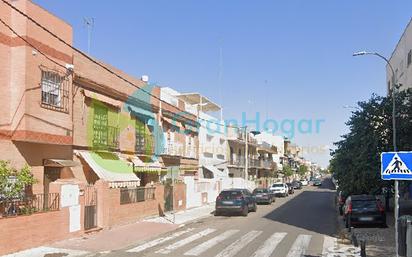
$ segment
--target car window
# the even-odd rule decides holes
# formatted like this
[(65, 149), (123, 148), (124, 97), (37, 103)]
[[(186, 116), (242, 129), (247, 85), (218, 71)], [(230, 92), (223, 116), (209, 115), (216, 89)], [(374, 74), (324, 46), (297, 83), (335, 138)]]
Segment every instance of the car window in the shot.
[(260, 193), (266, 193), (269, 191), (266, 189), (255, 189), (254, 192), (255, 194)]
[(284, 184), (283, 184), (277, 183), (279, 184), (273, 184), (272, 187), (284, 187)]
[(352, 207), (354, 210), (359, 209), (368, 209), (373, 210), (377, 209), (377, 207), (376, 200), (361, 200), (357, 201), (352, 201)]
[(236, 197), (241, 196), (241, 191), (222, 191), (220, 194), (221, 197), (225, 199), (231, 199)]

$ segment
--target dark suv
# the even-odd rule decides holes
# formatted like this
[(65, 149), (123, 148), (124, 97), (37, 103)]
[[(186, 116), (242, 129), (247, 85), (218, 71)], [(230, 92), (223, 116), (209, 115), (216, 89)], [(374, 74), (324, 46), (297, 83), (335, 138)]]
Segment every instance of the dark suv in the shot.
[(224, 190), (220, 193), (216, 199), (215, 216), (220, 215), (224, 213), (238, 213), (244, 216), (247, 216), (249, 211), (256, 212), (257, 208), (256, 198), (252, 195), (250, 191), (246, 189), (227, 189), (229, 190)]
[(351, 227), (354, 224), (381, 224), (382, 226), (386, 226), (386, 214), (382, 202), (373, 195), (352, 195), (347, 198), (345, 203), (344, 210), (344, 216), (345, 224), (347, 228)]

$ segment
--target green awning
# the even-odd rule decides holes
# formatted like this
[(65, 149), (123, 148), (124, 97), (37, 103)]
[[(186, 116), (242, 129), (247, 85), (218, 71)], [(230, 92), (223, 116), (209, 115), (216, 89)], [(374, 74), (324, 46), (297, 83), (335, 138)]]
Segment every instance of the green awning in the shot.
[(108, 152), (97, 152), (83, 151), (79, 151), (80, 156), (82, 157), (98, 176), (100, 178), (106, 181), (111, 182), (128, 182), (139, 183), (140, 179), (133, 173), (133, 169), (132, 165), (128, 162), (120, 159), (116, 154)]
[(152, 112), (148, 110), (132, 105), (127, 105), (127, 109), (131, 112), (131, 114), (139, 118), (149, 119), (153, 119), (155, 118), (155, 114)]

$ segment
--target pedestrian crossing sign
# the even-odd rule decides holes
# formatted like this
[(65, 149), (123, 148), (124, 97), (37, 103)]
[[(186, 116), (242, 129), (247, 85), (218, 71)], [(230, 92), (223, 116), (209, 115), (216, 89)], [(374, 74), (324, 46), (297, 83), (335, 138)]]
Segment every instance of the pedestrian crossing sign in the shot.
[(381, 176), (383, 180), (412, 180), (412, 152), (385, 152), (381, 154)]

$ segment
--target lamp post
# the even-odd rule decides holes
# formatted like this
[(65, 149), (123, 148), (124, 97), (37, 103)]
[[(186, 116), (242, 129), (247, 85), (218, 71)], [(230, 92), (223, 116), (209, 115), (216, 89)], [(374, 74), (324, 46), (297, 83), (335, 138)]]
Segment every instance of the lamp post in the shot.
[[(395, 91), (397, 88), (397, 81), (395, 72), (392, 65), (390, 63), (388, 59), (382, 55), (376, 52), (372, 52), (360, 51), (362, 52), (357, 52), (352, 55), (354, 56), (373, 55), (378, 57), (384, 60), (390, 68), (392, 73), (392, 77), (391, 81), (392, 85), (392, 118), (393, 140), (393, 146), (394, 152), (397, 152), (396, 133), (396, 118), (395, 116), (396, 112), (395, 95)], [(395, 179), (394, 183), (395, 189), (395, 208), (394, 212), (395, 220), (395, 229), (396, 249), (396, 256), (400, 256), (398, 254), (398, 229), (399, 207), (399, 181)]]

